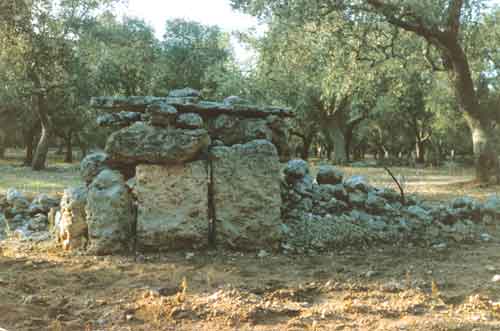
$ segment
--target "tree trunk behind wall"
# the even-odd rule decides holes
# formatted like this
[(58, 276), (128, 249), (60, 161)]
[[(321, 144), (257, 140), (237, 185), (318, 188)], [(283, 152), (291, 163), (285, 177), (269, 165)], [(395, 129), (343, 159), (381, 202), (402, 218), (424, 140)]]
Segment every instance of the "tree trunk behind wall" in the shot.
[(73, 134), (71, 130), (68, 133), (67, 137), (65, 137), (65, 157), (64, 162), (67, 163), (72, 163), (73, 161), (73, 153), (72, 138)]
[(337, 128), (335, 129), (334, 130), (334, 160), (336, 164), (343, 164), (347, 161), (346, 142), (344, 134), (341, 128)]
[(301, 158), (304, 160), (308, 160), (311, 147), (313, 140), (308, 137), (307, 138), (303, 140), (303, 144), (301, 152)]
[(418, 139), (415, 145), (415, 154), (416, 152), (415, 159), (416, 163), (420, 164), (424, 164), (425, 162), (425, 143)]
[(4, 131), (0, 130), (0, 158), (4, 158), (5, 157), (6, 143), (6, 133), (5, 135)]
[(48, 108), (47, 101), (44, 95), (39, 94), (34, 97), (38, 100), (37, 101), (36, 109), (39, 117), (42, 129), (41, 136), (39, 141), (33, 158), (32, 165), (33, 170), (37, 171), (45, 169), (48, 151), (49, 151), (49, 140), (51, 132), (51, 128), (50, 121), (48, 114)]
[(39, 127), (40, 126), (39, 122), (35, 122), (37, 123), (32, 123), (27, 129), (23, 130), (23, 138), (26, 151), (25, 156), (24, 163), (22, 163), (26, 166), (31, 166), (33, 158), (34, 141), (38, 133)]

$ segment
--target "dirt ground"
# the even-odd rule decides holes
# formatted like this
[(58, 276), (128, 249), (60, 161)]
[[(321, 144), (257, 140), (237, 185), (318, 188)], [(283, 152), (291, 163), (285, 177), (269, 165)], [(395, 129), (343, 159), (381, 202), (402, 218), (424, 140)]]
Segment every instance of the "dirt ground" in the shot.
[[(491, 280), (500, 271), (500, 226), (491, 228), (492, 241), (465, 245), (450, 245), (444, 248), (416, 247), (410, 244), (406, 247), (390, 247), (346, 248), (341, 251), (309, 256), (290, 256), (265, 252), (244, 254), (218, 250), (129, 256), (95, 257), (61, 252), (51, 243), (5, 241), (0, 243), (0, 327), (9, 331), (40, 330), (74, 331), (121, 330), (253, 330), (257, 331), (300, 330), (316, 331), (337, 330), (440, 330), (467, 331), (500, 330), (500, 283)], [(461, 173), (451, 172), (447, 169), (401, 169), (392, 170), (406, 177), (407, 189), (432, 199), (449, 198), (467, 193), (478, 198), (497, 191), (498, 187), (479, 188), (468, 184), (473, 174), (471, 169), (455, 170)], [(392, 186), (390, 178), (381, 168), (344, 168), (346, 174), (364, 174), (377, 185)], [(12, 166), (0, 163), (0, 191), (25, 175)], [(63, 183), (78, 182), (76, 164), (62, 169)], [(44, 180), (55, 184), (40, 190), (49, 193), (61, 192), (57, 170), (47, 172), (55, 177)], [(5, 176), (5, 166), (11, 171)]]
[(65, 255), (44, 244), (16, 244), (7, 242), (0, 247), (0, 326), (8, 330), (250, 330), (426, 330), (500, 330), (500, 283), (492, 282), (492, 277), (500, 271), (500, 242), (449, 247), (444, 249), (379, 247), (375, 249), (352, 249), (314, 256), (257, 255), (217, 251), (122, 257), (97, 257)]

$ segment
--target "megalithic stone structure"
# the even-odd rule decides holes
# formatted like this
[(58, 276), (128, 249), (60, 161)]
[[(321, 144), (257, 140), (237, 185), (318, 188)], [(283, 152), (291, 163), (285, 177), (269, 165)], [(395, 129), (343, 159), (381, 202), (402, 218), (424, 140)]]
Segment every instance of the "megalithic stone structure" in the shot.
[[(88, 157), (81, 164), (82, 175), (89, 188), (89, 198), (86, 205), (89, 236), (88, 246), (99, 254), (112, 253), (132, 247), (140, 251), (162, 251), (183, 248), (202, 248), (210, 243), (239, 250), (254, 250), (278, 248), (282, 233), (280, 179), (280, 162), (289, 158), (287, 118), (294, 116), (292, 112), (283, 108), (248, 105), (242, 98), (231, 97), (223, 102), (202, 101), (200, 92), (189, 88), (172, 91), (165, 97), (93, 97), (90, 105), (103, 111), (97, 124), (116, 129), (107, 140), (105, 151)], [(120, 171), (123, 177), (107, 187), (102, 187), (102, 173)], [(101, 200), (100, 194), (110, 198)]]

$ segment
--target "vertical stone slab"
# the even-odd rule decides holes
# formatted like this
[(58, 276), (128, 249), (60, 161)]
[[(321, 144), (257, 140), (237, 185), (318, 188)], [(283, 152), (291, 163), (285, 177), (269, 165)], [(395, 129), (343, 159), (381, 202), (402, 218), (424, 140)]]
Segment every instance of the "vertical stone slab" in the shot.
[(76, 187), (72, 188), (66, 189), (60, 203), (60, 217), (55, 225), (55, 232), (57, 241), (60, 242), (65, 250), (82, 248), (86, 246), (88, 238), (88, 229), (85, 209), (87, 201), (87, 187)]
[(239, 145), (213, 147), (210, 152), (210, 159), (212, 170), (213, 200), (216, 219), (215, 229), (217, 243), (237, 249), (254, 250), (278, 247), (282, 234), (280, 209), (281, 205), (280, 184), (280, 165), (277, 151), (275, 146), (267, 140), (255, 140), (248, 143)]
[(127, 252), (133, 245), (134, 240), (133, 235), (133, 231), (135, 224), (135, 214), (132, 196), (126, 186), (123, 176), (117, 171), (107, 169), (100, 172), (98, 176), (94, 178), (88, 189), (86, 209), (85, 207), (88, 228), (88, 232), (90, 244), (88, 249), (91, 254), (101, 255)]
[(198, 248), (208, 244), (208, 176), (207, 165), (205, 161), (197, 161), (185, 164), (164, 166), (152, 165), (140, 165), (136, 167), (136, 184), (134, 188), (134, 194), (137, 199), (138, 210), (137, 227), (137, 245), (140, 250), (165, 250), (179, 248)]

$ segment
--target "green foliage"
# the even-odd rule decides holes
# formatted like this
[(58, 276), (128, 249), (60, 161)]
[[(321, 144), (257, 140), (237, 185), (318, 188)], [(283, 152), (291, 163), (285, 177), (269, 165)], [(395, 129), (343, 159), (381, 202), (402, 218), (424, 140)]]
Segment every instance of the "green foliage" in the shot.
[(166, 31), (160, 44), (160, 56), (156, 65), (159, 70), (155, 88), (156, 94), (161, 95), (172, 89), (188, 86), (203, 91), (208, 96), (216, 94), (221, 75), (231, 72), (228, 67), (233, 59), (229, 41), (229, 35), (223, 32), (216, 26), (205, 26), (198, 23), (181, 19), (167, 20)]

